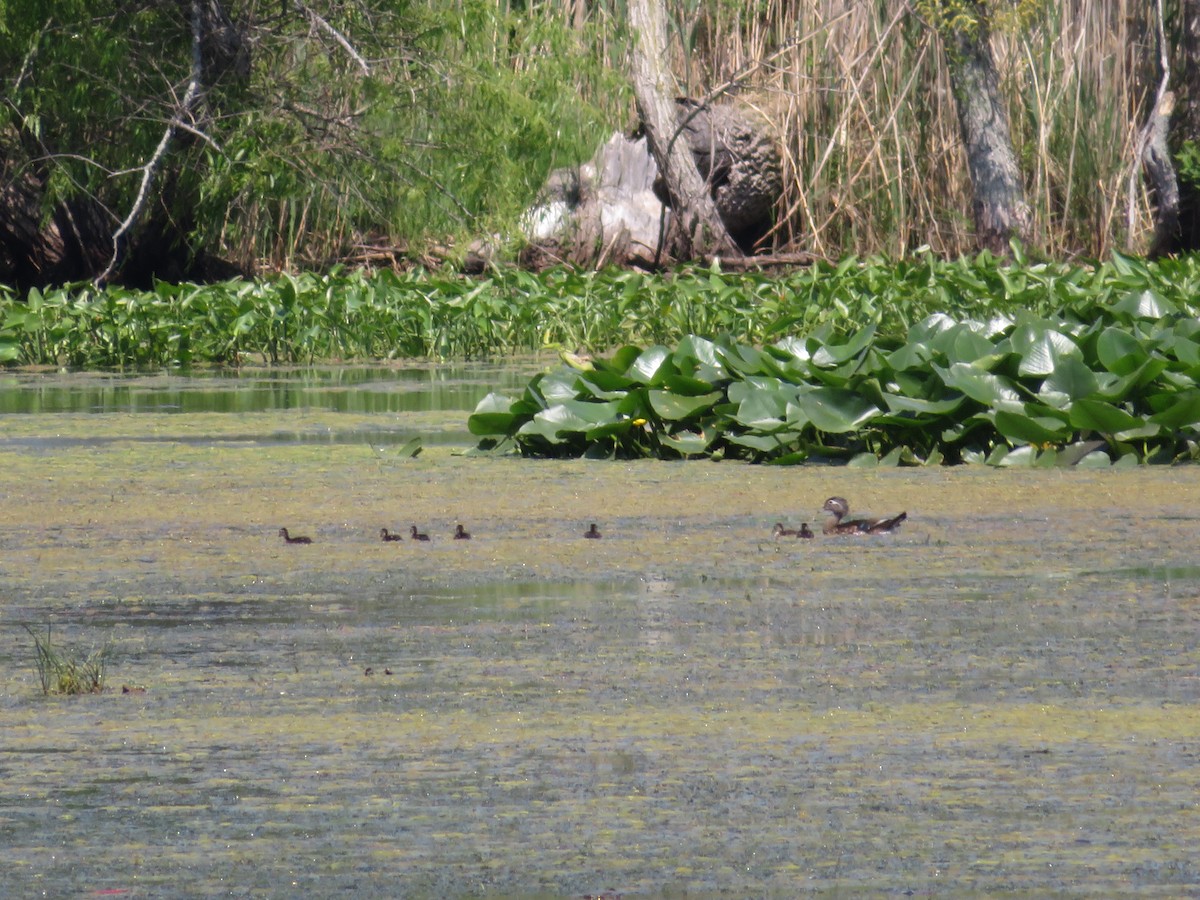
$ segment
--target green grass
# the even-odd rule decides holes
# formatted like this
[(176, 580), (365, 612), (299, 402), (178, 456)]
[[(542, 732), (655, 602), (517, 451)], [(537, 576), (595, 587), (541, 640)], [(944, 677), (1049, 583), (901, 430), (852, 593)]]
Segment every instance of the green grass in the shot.
[(27, 624), (25, 628), (34, 641), (35, 663), (43, 695), (58, 694), (72, 695), (102, 692), (104, 688), (105, 666), (108, 647), (104, 646), (83, 656), (62, 650), (53, 643), (50, 625), (46, 625), (46, 632), (44, 637)]

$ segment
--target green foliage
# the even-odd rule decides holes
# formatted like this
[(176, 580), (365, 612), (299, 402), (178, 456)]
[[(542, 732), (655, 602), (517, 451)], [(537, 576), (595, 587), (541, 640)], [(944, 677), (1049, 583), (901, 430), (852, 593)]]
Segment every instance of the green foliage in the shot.
[(44, 638), (30, 626), (24, 625), (34, 642), (35, 662), (43, 694), (62, 694), (73, 695), (103, 692), (106, 659), (109, 647), (105, 646), (84, 656), (67, 654), (53, 643), (49, 624)]
[(538, 275), (509, 268), (479, 279), (419, 272), (366, 274), (360, 271), (284, 276), (272, 281), (232, 281), (209, 286), (157, 284), (152, 291), (82, 285), (30, 292), (24, 299), (0, 288), (0, 362), (96, 368), (231, 363), (250, 357), (276, 363), (339, 359), (483, 357), (557, 348), (601, 350), (628, 344), (673, 344), (691, 333), (762, 345), (793, 335), (847, 336), (873, 325), (879, 336), (896, 338), (935, 313), (982, 321), (1023, 312), (1046, 319), (1061, 310), (1109, 304), (1128, 293), (1148, 292), (1184, 310), (1200, 295), (1200, 261), (1190, 258), (1144, 264), (1120, 257), (1094, 268), (1047, 263), (1004, 265), (986, 253), (976, 259), (943, 262), (929, 258), (890, 263), (849, 259), (776, 276), (687, 269), (666, 277), (628, 271), (582, 272), (560, 269)]
[(535, 377), (518, 400), (491, 394), (483, 399), (468, 424), (485, 450), (517, 450), (526, 455), (637, 457), (703, 456), (783, 463), (832, 458), (858, 464), (925, 464), (946, 461), (1014, 465), (1108, 464), (1114, 461), (1168, 462), (1200, 458), (1200, 323), (1195, 305), (1175, 302), (1142, 285), (1147, 266), (1118, 256), (1105, 294), (1075, 297), (1050, 316), (1019, 308), (985, 319), (957, 318), (938, 312), (915, 324), (903, 339), (885, 335), (873, 324), (841, 339), (828, 324), (803, 337), (788, 337), (764, 348), (689, 335), (672, 351), (661, 345), (622, 348), (608, 360), (572, 365)]
[(1194, 141), (1189, 140), (1182, 143), (1175, 156), (1175, 160), (1180, 182), (1192, 185), (1200, 185), (1200, 146)]
[[(248, 264), (313, 265), (347, 254), (356, 240), (385, 231), (393, 244), (476, 234), (520, 215), (552, 166), (578, 163), (590, 155), (628, 96), (615, 70), (605, 69), (591, 28), (576, 31), (559, 15), (518, 15), (484, 2), (338, 5), (313, 7), (368, 61), (365, 72), (336, 41), (287, 4), (284, 14), (234, 0), (223, 4), (252, 47), (252, 66), (245, 81), (226, 71), (220, 81), (205, 86), (204, 102), (173, 141), (154, 186), (172, 222), (182, 227), (190, 244)], [(192, 70), (190, 4), (56, 2), (51, 12), (35, 11), (36, 3), (8, 11), (0, 37), (0, 72), (5, 72), (5, 102), (0, 109), (0, 158), (46, 175), (45, 207), (82, 195), (97, 198), (121, 221), (132, 205), (146, 164), (163, 136)]]

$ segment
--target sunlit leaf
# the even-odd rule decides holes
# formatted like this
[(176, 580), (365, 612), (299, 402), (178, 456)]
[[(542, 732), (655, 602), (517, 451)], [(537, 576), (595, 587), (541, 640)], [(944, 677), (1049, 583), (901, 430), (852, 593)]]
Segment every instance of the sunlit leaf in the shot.
[(679, 395), (664, 391), (652, 390), (648, 394), (650, 403), (656, 414), (665, 420), (674, 421), (687, 420), (710, 408), (724, 396), (719, 391), (697, 396)]
[(800, 393), (795, 399), (795, 403), (818, 431), (837, 434), (850, 432), (879, 413), (878, 407), (851, 391), (834, 388), (823, 387)]

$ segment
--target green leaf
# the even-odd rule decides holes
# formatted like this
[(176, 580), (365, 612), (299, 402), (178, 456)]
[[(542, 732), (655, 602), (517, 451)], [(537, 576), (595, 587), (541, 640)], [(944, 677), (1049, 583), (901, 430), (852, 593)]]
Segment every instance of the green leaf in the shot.
[(1110, 371), (1118, 375), (1128, 375), (1145, 361), (1147, 353), (1141, 342), (1126, 330), (1108, 326), (1098, 337), (1096, 345), (1097, 355), (1101, 364)]
[(1067, 336), (1051, 329), (1042, 329), (1033, 339), (1026, 342), (1019, 341), (1016, 332), (1013, 336), (1012, 343), (1022, 359), (1017, 372), (1022, 375), (1045, 376), (1055, 372), (1063, 360), (1071, 359), (1078, 360), (1081, 356), (1081, 352), (1077, 345)]
[(824, 345), (813, 354), (812, 359), (813, 364), (819, 367), (828, 368), (858, 357), (863, 350), (871, 344), (876, 332), (876, 326), (872, 324), (856, 333), (847, 343), (840, 345)]
[(1075, 428), (1095, 431), (1101, 434), (1111, 435), (1139, 427), (1143, 424), (1142, 420), (1133, 416), (1111, 404), (1096, 399), (1084, 399), (1074, 402), (1069, 410), (1070, 424)]
[(483, 436), (487, 435), (506, 434), (516, 417), (511, 412), (512, 400), (506, 396), (494, 392), (486, 395), (477, 405), (473, 414), (468, 417), (468, 429), (471, 434)]
[(994, 421), (997, 431), (1006, 438), (1012, 441), (1023, 442), (1040, 446), (1061, 443), (1071, 436), (1072, 430), (1063, 422), (1055, 418), (1044, 416), (1032, 416), (1001, 410), (994, 413)]
[(663, 346), (655, 345), (642, 352), (631, 365), (627, 373), (630, 378), (645, 385), (657, 385), (670, 370), (669, 359), (669, 351)]
[(799, 393), (794, 402), (818, 431), (829, 433), (844, 433), (852, 431), (881, 412), (878, 407), (851, 391), (835, 388), (822, 387)]
[(935, 364), (931, 367), (938, 373), (946, 387), (960, 392), (980, 403), (991, 406), (1005, 400), (1018, 400), (1018, 394), (1010, 380), (981, 370), (967, 363), (954, 363), (946, 369)]
[(1076, 356), (1057, 357), (1053, 370), (1043, 382), (1041, 390), (1063, 394), (1073, 400), (1089, 396), (1097, 392), (1099, 384), (1095, 375), (1082, 360)]
[(666, 421), (678, 421), (690, 419), (699, 413), (707, 410), (724, 397), (720, 391), (698, 396), (683, 396), (664, 391), (652, 390), (648, 394), (650, 403), (656, 414)]
[(1129, 293), (1112, 307), (1115, 312), (1124, 313), (1133, 318), (1147, 320), (1157, 320), (1171, 314), (1178, 313), (1178, 307), (1166, 300), (1153, 290), (1143, 290)]
[(1151, 406), (1163, 406), (1161, 410), (1150, 416), (1150, 421), (1169, 429), (1176, 430), (1188, 427), (1195, 428), (1200, 426), (1200, 389), (1194, 389), (1160, 398), (1151, 398)]
[(681, 432), (671, 435), (661, 435), (660, 440), (662, 444), (683, 455), (696, 455), (704, 453), (712, 441), (702, 433), (686, 432)]

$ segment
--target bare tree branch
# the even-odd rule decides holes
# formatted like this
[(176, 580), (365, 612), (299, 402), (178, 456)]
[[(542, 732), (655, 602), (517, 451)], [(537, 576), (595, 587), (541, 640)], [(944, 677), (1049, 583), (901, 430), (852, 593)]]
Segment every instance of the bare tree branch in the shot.
[(355, 49), (347, 38), (327, 21), (299, 0), (293, 0), (293, 6), (315, 26), (327, 32), (346, 52), (361, 69), (364, 75), (371, 75), (370, 67), (366, 61)]
[(184, 96), (151, 157), (141, 169), (142, 178), (136, 198), (130, 211), (112, 236), (113, 254), (106, 268), (93, 281), (98, 287), (102, 287), (110, 279), (122, 260), (125, 235), (129, 232), (143, 212), (150, 198), (150, 191), (162, 161), (177, 130), (183, 128), (185, 118), (190, 118), (201, 97), (202, 61), (201, 45), (203, 37), (201, 0), (192, 0), (192, 66), (190, 80)]

